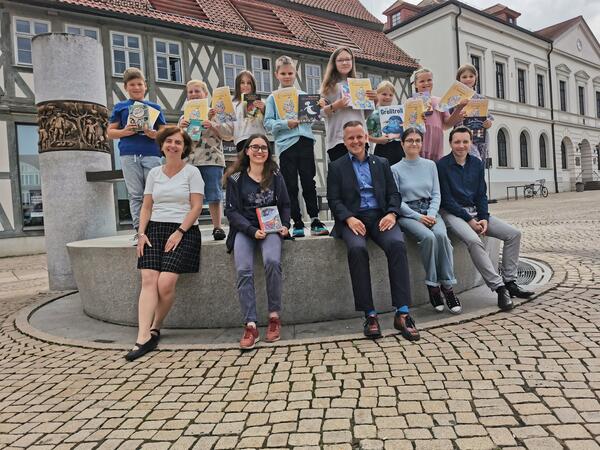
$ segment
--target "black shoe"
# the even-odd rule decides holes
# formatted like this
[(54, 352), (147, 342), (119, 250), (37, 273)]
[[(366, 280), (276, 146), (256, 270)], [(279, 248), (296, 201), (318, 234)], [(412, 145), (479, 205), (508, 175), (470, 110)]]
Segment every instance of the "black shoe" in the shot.
[(152, 337), (148, 341), (143, 344), (136, 343), (135, 345), (137, 349), (132, 350), (125, 355), (125, 359), (130, 362), (141, 357), (147, 353), (153, 350), (157, 347), (158, 341)]
[(297, 238), (305, 237), (304, 224), (302, 221), (299, 221), (294, 223), (292, 230), (292, 237)]
[(420, 339), (420, 335), (415, 323), (411, 316), (409, 314), (401, 313), (396, 313), (394, 319), (394, 328), (400, 331), (402, 336), (406, 339), (410, 341), (417, 341)]
[(453, 314), (460, 314), (462, 311), (462, 307), (460, 301), (454, 292), (452, 288), (447, 289), (442, 287), (442, 292), (446, 300), (446, 304), (449, 310)]
[(154, 339), (157, 343), (158, 344), (160, 340), (160, 329), (154, 328), (153, 327), (150, 331), (151, 335), (151, 339)]
[(370, 315), (365, 318), (364, 327), (364, 335), (369, 338), (376, 339), (381, 337), (381, 331), (377, 315)]
[(431, 304), (437, 312), (443, 312), (444, 306), (443, 300), (441, 294), (440, 287), (427, 285), (428, 292), (429, 298)]
[(513, 297), (524, 298), (528, 298), (535, 294), (533, 293), (535, 292), (523, 290), (515, 281), (510, 281), (505, 283), (505, 286), (509, 293), (511, 298)]
[(496, 291), (498, 299), (498, 307), (503, 311), (507, 311), (513, 309), (514, 305), (510, 297), (510, 294), (505, 286), (500, 286)]
[(325, 236), (329, 235), (329, 232), (326, 226), (318, 219), (314, 219), (311, 224), (311, 235), (314, 236)]
[(224, 230), (221, 228), (214, 228), (212, 234), (214, 240), (223, 240), (226, 238), (226, 234)]

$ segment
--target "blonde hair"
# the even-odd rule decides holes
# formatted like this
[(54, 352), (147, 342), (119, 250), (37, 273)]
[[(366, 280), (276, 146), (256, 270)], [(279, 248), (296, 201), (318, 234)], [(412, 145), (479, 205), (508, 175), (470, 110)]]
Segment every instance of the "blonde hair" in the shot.
[(293, 61), (291, 57), (285, 55), (278, 57), (275, 63), (275, 72), (278, 72), (281, 67), (285, 65), (291, 65), (295, 68), (294, 62)]
[(431, 73), (433, 77), (433, 73), (430, 69), (426, 68), (421, 68), (413, 72), (412, 79), (412, 83), (415, 84), (416, 84), (417, 80), (419, 75), (426, 73)]
[(192, 79), (186, 83), (186, 89), (190, 87), (191, 86), (197, 85), (198, 86), (203, 90), (206, 95), (208, 95), (208, 89), (207, 85), (204, 81), (196, 79)]
[(462, 74), (466, 72), (471, 72), (477, 79), (478, 77), (478, 72), (476, 68), (473, 65), (469, 64), (462, 64), (457, 71), (456, 76), (456, 80), (459, 81)]
[(391, 82), (387, 80), (382, 80), (378, 85), (376, 89), (376, 91), (378, 94), (386, 90), (390, 90), (393, 94), (395, 94), (395, 90), (394, 86)]
[(123, 73), (123, 81), (126, 86), (129, 81), (136, 79), (140, 79), (144, 81), (145, 84), (145, 78), (141, 70), (137, 68), (133, 67), (131, 67), (126, 69)]
[(320, 90), (321, 95), (325, 96), (334, 89), (335, 85), (342, 80), (342, 76), (338, 71), (336, 65), (336, 60), (340, 53), (344, 51), (350, 54), (352, 61), (352, 67), (347, 76), (353, 79), (356, 75), (355, 68), (355, 57), (353, 52), (349, 47), (341, 46), (336, 48), (330, 56)]

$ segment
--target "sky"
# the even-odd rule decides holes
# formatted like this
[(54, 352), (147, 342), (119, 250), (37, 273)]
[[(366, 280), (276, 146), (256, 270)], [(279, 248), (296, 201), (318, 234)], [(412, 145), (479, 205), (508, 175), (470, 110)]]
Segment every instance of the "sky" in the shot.
[[(600, 0), (555, 0), (551, 2), (547, 0), (461, 0), (465, 3), (481, 10), (497, 3), (501, 3), (522, 14), (517, 20), (518, 25), (534, 31), (577, 16), (582, 15), (598, 40), (600, 40)], [(384, 21), (385, 17), (381, 13), (395, 2), (395, 0), (360, 0), (372, 14)], [(418, 4), (420, 0), (408, 0), (409, 3)]]

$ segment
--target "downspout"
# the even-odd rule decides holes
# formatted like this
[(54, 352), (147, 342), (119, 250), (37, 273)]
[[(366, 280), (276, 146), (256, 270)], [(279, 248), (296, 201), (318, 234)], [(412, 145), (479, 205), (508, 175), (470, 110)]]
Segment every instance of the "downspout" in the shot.
[(549, 74), (550, 98), (551, 126), (552, 153), (553, 161), (553, 169), (555, 189), (555, 193), (559, 193), (559, 189), (557, 175), (557, 168), (555, 129), (554, 111), (553, 92), (552, 72), (551, 61), (550, 56), (553, 50), (553, 40), (550, 44), (550, 49), (547, 55), (548, 70)]
[(455, 43), (456, 47), (457, 65), (457, 69), (459, 68), (461, 64), (460, 59), (460, 48), (459, 39), (458, 20), (460, 16), (461, 16), (463, 11), (461, 6), (462, 5), (458, 4), (455, 6), (458, 6), (459, 12), (455, 17)]

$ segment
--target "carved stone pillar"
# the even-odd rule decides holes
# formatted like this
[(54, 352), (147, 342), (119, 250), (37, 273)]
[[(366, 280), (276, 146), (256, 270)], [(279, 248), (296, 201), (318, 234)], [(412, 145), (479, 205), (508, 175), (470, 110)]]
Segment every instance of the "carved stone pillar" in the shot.
[(86, 180), (86, 171), (111, 170), (111, 157), (106, 134), (108, 118), (102, 49), (100, 43), (92, 38), (59, 33), (37, 35), (32, 42), (32, 53), (35, 93), (38, 110), (40, 164), (45, 236), (48, 261), (49, 282), (51, 290), (77, 289), (66, 247), (68, 242), (116, 234), (116, 223), (113, 190), (111, 183), (91, 183)]

